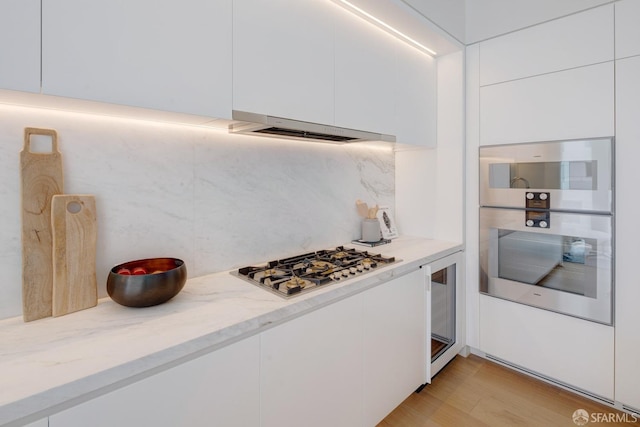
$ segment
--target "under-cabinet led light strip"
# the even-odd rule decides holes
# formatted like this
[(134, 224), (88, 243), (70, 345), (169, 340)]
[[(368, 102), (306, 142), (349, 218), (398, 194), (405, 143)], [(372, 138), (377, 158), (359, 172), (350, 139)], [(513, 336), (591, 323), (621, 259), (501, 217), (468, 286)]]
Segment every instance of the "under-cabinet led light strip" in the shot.
[(356, 12), (362, 15), (376, 24), (391, 32), (396, 35), (415, 46), (417, 48), (432, 56), (436, 56), (438, 54), (436, 52), (401, 32), (379, 19), (372, 15), (355, 5), (346, 0), (338, 0), (342, 3)]

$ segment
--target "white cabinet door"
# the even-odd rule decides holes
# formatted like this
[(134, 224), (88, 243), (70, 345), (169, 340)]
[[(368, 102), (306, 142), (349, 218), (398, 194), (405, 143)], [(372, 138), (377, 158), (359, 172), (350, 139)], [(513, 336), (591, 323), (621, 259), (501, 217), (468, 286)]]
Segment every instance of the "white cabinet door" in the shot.
[(640, 27), (638, 24), (638, 18), (640, 15), (640, 2), (636, 0), (623, 0), (615, 3), (615, 24), (616, 58), (622, 58), (640, 54)]
[(49, 426), (48, 422), (48, 418), (44, 418), (35, 422), (33, 422), (24, 426), (25, 427), (47, 427)]
[(126, 1), (106, 1), (59, 0), (42, 2), (42, 90), (47, 94), (183, 113), (224, 118), (229, 118), (231, 109), (231, 0), (186, 0), (178, 2), (159, 2), (152, 0)]
[(261, 387), (261, 427), (299, 426), (312, 427), (350, 427), (362, 425), (362, 384), (363, 380), (362, 357), (362, 295), (356, 295), (278, 326), (261, 334), (261, 359), (260, 363)]
[(480, 91), (480, 145), (599, 137), (614, 135), (614, 65), (612, 61), (604, 63), (550, 74), (482, 87)]
[(511, 80), (613, 60), (614, 56), (614, 38), (613, 5), (607, 5), (529, 28), (480, 43), (480, 85), (486, 85)]
[(396, 128), (395, 119), (395, 92), (397, 73), (396, 48), (399, 41), (380, 29), (345, 11), (336, 15), (335, 62), (335, 125), (343, 127), (390, 134), (394, 134)]
[(6, 89), (39, 93), (40, 87), (40, 0), (1, 0), (0, 5), (0, 89)]
[(600, 324), (480, 294), (480, 349), (487, 354), (604, 398), (614, 400), (614, 328)]
[(426, 290), (425, 275), (423, 269), (419, 269), (372, 289), (364, 294), (364, 426), (374, 426), (427, 380), (426, 375), (427, 359), (425, 354), (426, 336), (426, 312), (425, 308)]
[(49, 427), (139, 427), (143, 426), (166, 427), (187, 426), (191, 427), (230, 426), (242, 427), (259, 425), (259, 336), (254, 336), (122, 388), (51, 416), (49, 420)]
[(437, 113), (436, 60), (408, 45), (403, 43), (398, 43), (397, 52), (397, 73), (395, 95), (395, 128), (392, 134), (396, 135), (397, 142), (401, 144), (407, 144), (425, 147), (435, 147), (437, 143)]
[(616, 191), (619, 196), (616, 200), (616, 273), (615, 306), (616, 354), (615, 372), (616, 400), (640, 410), (640, 370), (637, 365), (640, 360), (640, 339), (638, 335), (638, 326), (640, 322), (640, 312), (637, 305), (640, 300), (640, 288), (638, 280), (637, 255), (640, 236), (637, 213), (640, 208), (640, 203), (635, 195), (637, 191), (637, 184), (640, 180), (640, 168), (638, 164), (640, 157), (640, 80), (640, 57), (634, 57), (617, 61), (616, 68)]
[(333, 16), (336, 6), (329, 2), (320, 0), (273, 0), (269, 1), (253, 0), (233, 0), (233, 109), (327, 124), (333, 124)]

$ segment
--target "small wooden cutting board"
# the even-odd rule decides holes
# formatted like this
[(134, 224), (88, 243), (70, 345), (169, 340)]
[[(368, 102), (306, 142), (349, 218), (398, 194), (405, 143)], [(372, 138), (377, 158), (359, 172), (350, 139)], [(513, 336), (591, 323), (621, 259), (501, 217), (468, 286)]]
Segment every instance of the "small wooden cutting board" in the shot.
[[(51, 221), (51, 196), (63, 193), (63, 180), (62, 155), (58, 150), (57, 133), (50, 129), (25, 128), (24, 147), (20, 153), (21, 171), (22, 233), (23, 257), (22, 291), (23, 299), (23, 317), (25, 321), (31, 321), (52, 315), (52, 244)], [(45, 135), (51, 138), (51, 152), (43, 153), (31, 151), (31, 135)]]
[(97, 234), (95, 198), (91, 195), (55, 195), (52, 199), (52, 207), (51, 220), (53, 235), (53, 293), (52, 313), (55, 317), (92, 307), (97, 306), (96, 251), (96, 244)]

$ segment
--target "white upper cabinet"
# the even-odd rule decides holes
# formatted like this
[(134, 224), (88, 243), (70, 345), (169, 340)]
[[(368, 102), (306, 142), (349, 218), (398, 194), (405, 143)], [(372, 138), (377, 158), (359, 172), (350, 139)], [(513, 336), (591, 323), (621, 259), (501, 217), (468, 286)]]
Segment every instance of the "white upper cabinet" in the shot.
[[(519, 31), (480, 43), (480, 86), (486, 85), (608, 61), (614, 60), (614, 17), (613, 4), (600, 7)], [(639, 34), (636, 19), (633, 23), (634, 29)], [(631, 26), (631, 19), (638, 16), (638, 12), (628, 18)], [(635, 46), (640, 45), (636, 41)]]
[(178, 2), (159, 2), (151, 0), (127, 1), (123, 0), (109, 1), (58, 0), (42, 2), (42, 92), (47, 94), (183, 113), (224, 118), (231, 115), (231, 0), (186, 0)]
[(398, 143), (427, 147), (435, 147), (437, 142), (437, 95), (436, 60), (408, 45), (399, 42), (397, 49), (397, 71), (395, 97), (395, 129), (393, 133), (396, 137)]
[(566, 139), (587, 138), (614, 135), (614, 62), (603, 63), (484, 87), (480, 88), (480, 144), (496, 144)]
[(336, 14), (335, 67), (335, 125), (343, 127), (390, 134), (394, 134), (396, 129), (395, 118), (395, 93), (397, 73), (396, 54), (397, 40), (368, 22), (345, 11)]
[(40, 92), (40, 0), (1, 0), (0, 5), (0, 89), (6, 89), (38, 93)]
[(315, 0), (302, 2), (293, 0), (260, 1), (256, 0), (233, 0), (233, 109), (355, 129), (395, 135), (400, 143), (435, 146), (436, 84), (434, 60), (393, 37), (384, 31), (329, 1)]
[(274, 0), (270, 1), (250, 0), (233, 0), (233, 109), (326, 124), (333, 124), (334, 91), (333, 71), (334, 63), (333, 16), (336, 6), (329, 2), (321, 0)]
[(616, 58), (622, 58), (635, 55), (640, 55), (640, 27), (638, 24), (638, 17), (640, 17), (640, 1), (636, 0), (624, 0), (615, 3), (615, 17), (616, 29), (615, 33), (616, 47)]

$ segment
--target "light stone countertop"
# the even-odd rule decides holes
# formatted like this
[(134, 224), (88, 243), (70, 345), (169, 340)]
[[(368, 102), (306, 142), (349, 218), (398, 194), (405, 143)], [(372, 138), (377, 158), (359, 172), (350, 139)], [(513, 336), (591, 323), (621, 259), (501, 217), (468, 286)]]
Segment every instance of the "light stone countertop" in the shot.
[(18, 426), (50, 415), (265, 330), (269, 328), (382, 283), (411, 271), (420, 266), (461, 250), (461, 243), (407, 237), (400, 237), (390, 244), (373, 248), (348, 244), (343, 245), (395, 257), (401, 261), (354, 278), (286, 300), (225, 272), (189, 279), (181, 292), (167, 303), (147, 308), (129, 308), (117, 304), (109, 298), (101, 299), (96, 307), (56, 318), (48, 318), (26, 323), (19, 317), (0, 320), (0, 426)]

